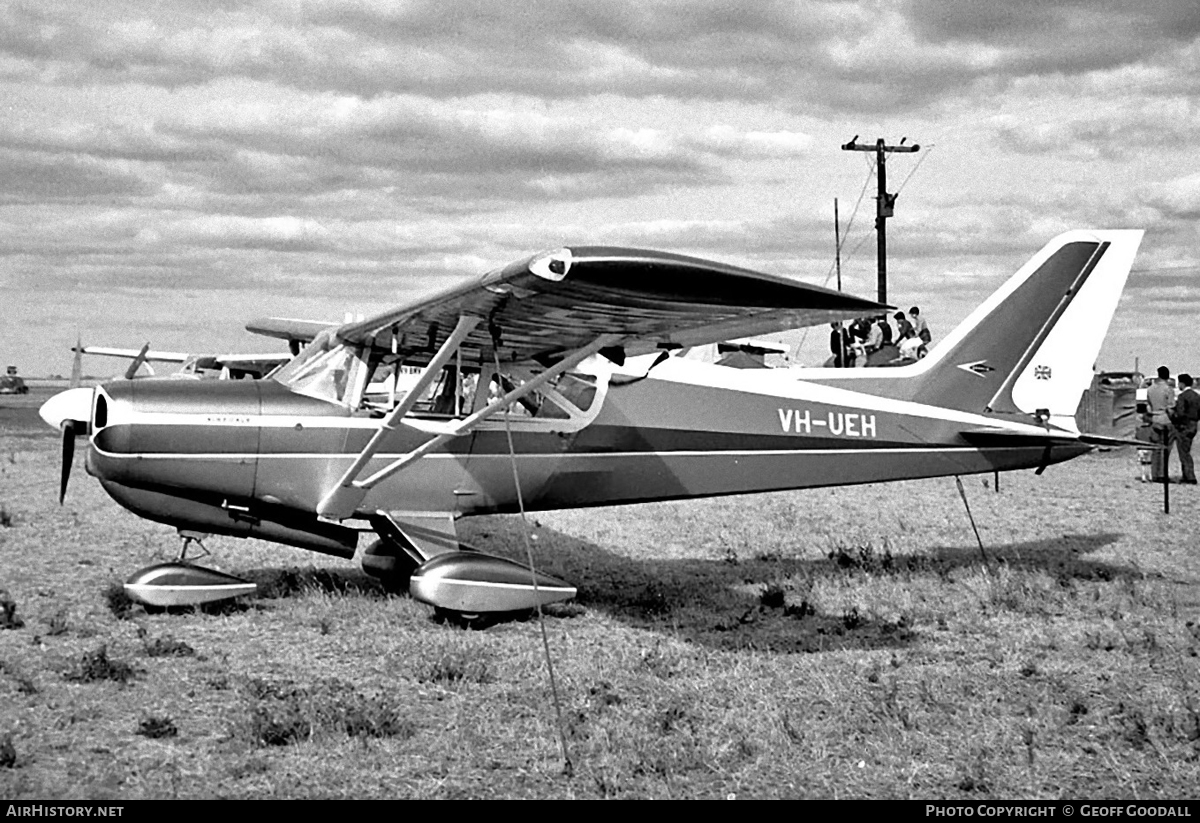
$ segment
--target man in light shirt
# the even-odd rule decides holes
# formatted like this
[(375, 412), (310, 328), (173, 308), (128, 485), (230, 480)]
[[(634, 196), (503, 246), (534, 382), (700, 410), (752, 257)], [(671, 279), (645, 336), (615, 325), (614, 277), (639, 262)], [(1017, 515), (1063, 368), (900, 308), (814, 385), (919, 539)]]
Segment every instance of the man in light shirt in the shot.
[(1151, 418), (1151, 442), (1163, 448), (1156, 450), (1152, 464), (1152, 481), (1168, 483), (1169, 451), (1173, 441), (1174, 428), (1170, 419), (1175, 403), (1175, 392), (1169, 381), (1170, 373), (1168, 366), (1160, 366), (1157, 370), (1157, 378), (1147, 391), (1148, 412)]
[(932, 342), (931, 333), (925, 320), (920, 314), (920, 310), (916, 305), (909, 309), (910, 321), (916, 335), (927, 346)]

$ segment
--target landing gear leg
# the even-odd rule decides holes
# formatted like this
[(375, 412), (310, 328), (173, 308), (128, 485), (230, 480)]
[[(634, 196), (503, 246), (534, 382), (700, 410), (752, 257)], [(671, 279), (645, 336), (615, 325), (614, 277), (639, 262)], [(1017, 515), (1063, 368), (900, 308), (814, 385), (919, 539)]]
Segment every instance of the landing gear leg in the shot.
[[(183, 542), (179, 554), (178, 561), (182, 563), (187, 563), (211, 555), (211, 553), (204, 545), (202, 540), (210, 535), (200, 533), (182, 530), (178, 531)], [(189, 557), (188, 554), (189, 549), (193, 543), (200, 549), (200, 553)]]

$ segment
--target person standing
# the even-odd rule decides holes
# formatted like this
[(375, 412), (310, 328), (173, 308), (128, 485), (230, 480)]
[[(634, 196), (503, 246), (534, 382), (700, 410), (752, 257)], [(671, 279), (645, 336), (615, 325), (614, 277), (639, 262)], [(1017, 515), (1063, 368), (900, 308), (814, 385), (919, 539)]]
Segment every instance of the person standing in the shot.
[(847, 358), (850, 347), (849, 342), (849, 334), (840, 321), (831, 322), (830, 347), (833, 357), (833, 366), (841, 369), (847, 365)]
[(1197, 484), (1191, 448), (1200, 422), (1200, 395), (1193, 387), (1193, 378), (1188, 374), (1179, 374), (1178, 381), (1181, 390), (1175, 402), (1171, 416), (1175, 429), (1174, 436), (1182, 470), (1182, 484)]
[(881, 314), (876, 317), (876, 322), (881, 332), (881, 347), (889, 346), (893, 344), (893, 333), (890, 325), (888, 322), (886, 314)]
[(1157, 378), (1147, 391), (1148, 410), (1151, 417), (1151, 442), (1162, 448), (1156, 450), (1152, 468), (1152, 480), (1156, 482), (1168, 482), (1169, 460), (1169, 452), (1173, 439), (1174, 428), (1170, 419), (1170, 415), (1174, 408), (1175, 398), (1174, 390), (1169, 383), (1170, 371), (1165, 365), (1157, 368)]
[(866, 346), (866, 342), (869, 335), (869, 322), (864, 318), (857, 318), (850, 327), (850, 335), (851, 353), (848, 359), (848, 365), (858, 369), (866, 366), (868, 352)]

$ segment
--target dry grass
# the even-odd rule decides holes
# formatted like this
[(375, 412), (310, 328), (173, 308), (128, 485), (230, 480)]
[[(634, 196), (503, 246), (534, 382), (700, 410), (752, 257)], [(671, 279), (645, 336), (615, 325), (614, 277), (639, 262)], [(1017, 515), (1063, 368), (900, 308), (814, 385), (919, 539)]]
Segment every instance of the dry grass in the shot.
[[(982, 558), (951, 480), (535, 515), (539, 565), (580, 585), (578, 604), (547, 618), (573, 770), (565, 775), (536, 621), (510, 622), (473, 632), (436, 622), (427, 607), (378, 589), (353, 564), (258, 542), (213, 539), (217, 565), (263, 582), (268, 594), (225, 610), (151, 614), (108, 597), (109, 588), (141, 566), (174, 555), (173, 532), (120, 510), (77, 466), (65, 507), (56, 506), (56, 439), (0, 435), (0, 498), (12, 524), (0, 531), (0, 581), (25, 624), (0, 633), (0, 796), (12, 798), (297, 797), (916, 797), (928, 798), (1193, 797), (1200, 780), (1200, 559), (1193, 531), (1200, 500), (1194, 489), (1174, 488), (1171, 516), (1161, 514), (1161, 492), (1138, 483), (1131, 455), (1097, 455), (1046, 471), (1004, 476), (1000, 495), (974, 477), (965, 481), (987, 554)], [(517, 518), (464, 521), (463, 537), (475, 545), (518, 558), (522, 552)]]

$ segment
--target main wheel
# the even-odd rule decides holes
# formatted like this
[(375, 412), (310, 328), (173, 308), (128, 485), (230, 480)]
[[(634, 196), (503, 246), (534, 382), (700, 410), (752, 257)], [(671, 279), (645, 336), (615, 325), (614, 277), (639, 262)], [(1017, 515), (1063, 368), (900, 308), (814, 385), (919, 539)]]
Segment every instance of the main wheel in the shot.
[(468, 630), (478, 630), (486, 628), (496, 622), (496, 615), (484, 613), (470, 613), (441, 608), (434, 608), (434, 615), (436, 620)]
[(387, 541), (381, 539), (373, 542), (365, 550), (360, 561), (363, 572), (379, 580), (390, 593), (408, 593), (410, 576), (419, 564), (400, 548)]

